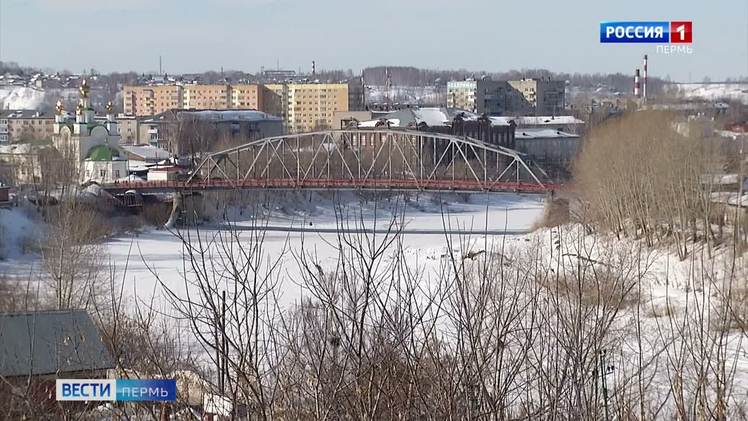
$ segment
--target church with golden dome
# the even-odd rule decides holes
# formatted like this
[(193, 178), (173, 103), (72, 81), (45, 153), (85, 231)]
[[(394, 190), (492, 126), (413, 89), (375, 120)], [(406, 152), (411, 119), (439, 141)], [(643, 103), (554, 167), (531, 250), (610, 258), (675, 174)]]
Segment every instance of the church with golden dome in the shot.
[(120, 159), (120, 135), (111, 102), (107, 103), (105, 120), (98, 120), (90, 101), (90, 87), (84, 78), (79, 89), (80, 96), (74, 119), (65, 112), (62, 102), (58, 101), (56, 108), (53, 141), (54, 147), (59, 151), (63, 158), (71, 160), (74, 164), (81, 181), (94, 181), (106, 183), (128, 176), (127, 161)]

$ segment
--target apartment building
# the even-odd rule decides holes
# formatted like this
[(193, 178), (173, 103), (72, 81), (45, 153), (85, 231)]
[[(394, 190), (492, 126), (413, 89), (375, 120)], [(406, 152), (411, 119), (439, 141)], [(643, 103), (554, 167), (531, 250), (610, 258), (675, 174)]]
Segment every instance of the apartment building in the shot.
[(125, 86), (123, 89), (123, 106), (125, 115), (142, 116), (146, 116), (158, 114), (173, 108), (181, 108), (183, 105), (183, 87), (180, 85), (158, 85), (156, 86)]
[(218, 85), (207, 85), (195, 84), (152, 86), (126, 86), (123, 93), (124, 99), (124, 111), (126, 115), (141, 116), (157, 115), (173, 109), (248, 110), (255, 110), (282, 117), (284, 121), (285, 132), (297, 133), (334, 127), (334, 112), (363, 109), (363, 86), (359, 78), (353, 82), (333, 83), (307, 83), (297, 82), (260, 85), (256, 84)]
[(223, 84), (189, 84), (179, 85), (138, 86), (125, 86), (123, 90), (124, 106), (124, 114), (135, 116), (149, 116), (163, 113), (171, 109), (244, 109), (265, 111), (265, 94), (267, 90), (262, 85), (250, 84), (239, 84), (235, 85)]
[(192, 84), (183, 86), (183, 100), (181, 109), (225, 109), (230, 108), (231, 98), (231, 86), (227, 84), (225, 85), (212, 85)]
[(262, 85), (254, 84), (239, 84), (237, 85), (231, 85), (230, 96), (230, 106), (227, 108), (238, 109), (248, 109), (269, 112), (266, 108), (265, 100), (267, 88)]
[(548, 78), (526, 78), (521, 80), (507, 81), (513, 88), (520, 92), (529, 105), (531, 114), (545, 116), (553, 116), (563, 112), (565, 108), (565, 82)]
[(0, 144), (51, 140), (54, 133), (54, 117), (34, 110), (2, 110), (0, 113)]
[(272, 114), (280, 115), (283, 119), (285, 132), (298, 133), (324, 129), (334, 128), (335, 118), (335, 113), (349, 111), (353, 108), (361, 108), (358, 102), (350, 104), (349, 83), (284, 83), (266, 85), (274, 98), (268, 101), (268, 108)]

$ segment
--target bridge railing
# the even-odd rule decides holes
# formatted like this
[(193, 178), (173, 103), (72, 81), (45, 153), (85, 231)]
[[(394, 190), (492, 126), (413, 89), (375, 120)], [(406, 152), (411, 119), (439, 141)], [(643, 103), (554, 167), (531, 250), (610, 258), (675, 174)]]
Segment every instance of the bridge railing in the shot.
[(455, 191), (505, 191), (528, 192), (543, 192), (553, 190), (559, 186), (550, 184), (540, 185), (528, 182), (509, 182), (491, 181), (487, 182), (470, 180), (438, 180), (392, 179), (362, 179), (358, 180), (344, 179), (307, 179), (302, 180), (286, 179), (246, 179), (242, 180), (220, 179), (212, 179), (189, 182), (177, 181), (126, 182), (106, 185), (107, 190), (135, 190), (140, 192), (155, 191), (159, 190), (166, 191), (228, 189), (287, 189), (310, 188), (322, 189), (326, 188), (347, 189), (408, 190)]

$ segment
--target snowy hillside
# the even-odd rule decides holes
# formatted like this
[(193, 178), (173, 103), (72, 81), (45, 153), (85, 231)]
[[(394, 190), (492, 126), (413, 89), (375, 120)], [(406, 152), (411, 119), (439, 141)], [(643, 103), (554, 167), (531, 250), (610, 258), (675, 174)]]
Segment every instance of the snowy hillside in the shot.
[(668, 86), (668, 90), (688, 99), (700, 99), (712, 101), (723, 100), (738, 101), (744, 104), (748, 104), (748, 83), (685, 83), (681, 84), (673, 84)]
[[(78, 88), (44, 89), (20, 86), (0, 86), (0, 109), (11, 109), (15, 110), (26, 109), (39, 109), (43, 104), (46, 97), (48, 107), (51, 107), (57, 99), (62, 99), (67, 103), (75, 102), (78, 98)], [(93, 98), (95, 105), (104, 99), (99, 97)]]
[(4, 87), (0, 87), (0, 109), (37, 109), (44, 99), (45, 91), (40, 89), (18, 86), (6, 86)]

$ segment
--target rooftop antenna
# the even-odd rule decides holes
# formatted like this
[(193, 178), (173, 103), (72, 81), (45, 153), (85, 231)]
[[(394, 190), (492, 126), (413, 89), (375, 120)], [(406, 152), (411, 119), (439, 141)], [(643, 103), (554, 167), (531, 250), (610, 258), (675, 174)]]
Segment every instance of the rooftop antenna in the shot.
[(314, 77), (316, 74), (316, 64), (314, 60), (312, 60), (312, 76)]

